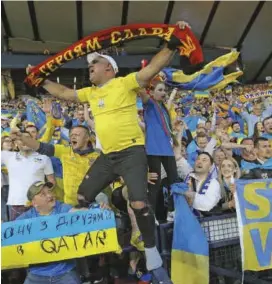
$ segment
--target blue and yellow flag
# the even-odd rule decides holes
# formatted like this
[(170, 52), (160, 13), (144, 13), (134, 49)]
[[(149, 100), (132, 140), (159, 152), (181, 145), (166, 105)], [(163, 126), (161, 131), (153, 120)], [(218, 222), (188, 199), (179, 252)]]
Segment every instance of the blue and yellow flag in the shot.
[(171, 68), (167, 68), (163, 69), (163, 73), (165, 74), (166, 78), (166, 83), (172, 86), (178, 87), (183, 89), (192, 90), (222, 89), (231, 83), (237, 81), (235, 80), (244, 73), (241, 71), (236, 72), (226, 75), (223, 74), (225, 67), (231, 64), (236, 61), (240, 53), (236, 51), (233, 51), (229, 53), (219, 57), (213, 61), (204, 66), (203, 69), (191, 75), (187, 75), (181, 70)]
[(52, 262), (78, 258), (90, 255), (99, 254), (118, 250), (118, 245), (115, 219), (113, 211), (95, 208), (85, 211), (80, 211), (55, 215), (33, 218), (32, 213), (35, 217), (35, 212), (31, 213), (29, 219), (19, 220), (3, 223), (1, 230), (1, 252), (2, 256), (1, 269), (9, 269), (22, 267), (26, 267), (32, 264), (36, 264)]
[(175, 215), (174, 231), (173, 238), (171, 260), (171, 278), (174, 284), (209, 284), (209, 248), (206, 236), (199, 222), (189, 206), (183, 194), (188, 190), (188, 185), (184, 183), (180, 183), (172, 185), (171, 190), (174, 196), (175, 208), (176, 208)]
[(36, 102), (32, 100), (28, 100), (27, 105), (27, 121), (32, 122), (38, 129), (40, 133), (44, 130), (44, 127), (46, 123), (46, 116), (42, 109), (40, 108)]
[(272, 212), (271, 208), (272, 200), (272, 179), (260, 179), (256, 180), (238, 180), (236, 183), (236, 209), (240, 234), (240, 242), (242, 251), (243, 269), (248, 270), (259, 271), (268, 269), (272, 269)]
[(209, 98), (210, 92), (208, 91), (196, 91), (194, 92), (195, 98), (199, 99), (204, 98)]

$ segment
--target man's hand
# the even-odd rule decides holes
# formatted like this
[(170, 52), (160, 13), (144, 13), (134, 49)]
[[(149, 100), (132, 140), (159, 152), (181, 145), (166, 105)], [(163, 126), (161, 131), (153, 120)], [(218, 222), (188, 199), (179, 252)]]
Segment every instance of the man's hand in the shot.
[(155, 184), (158, 179), (158, 174), (156, 173), (152, 173), (148, 172), (148, 183), (152, 184), (153, 186)]
[(234, 184), (230, 184), (230, 187), (229, 187), (232, 194), (233, 194), (233, 196), (236, 191), (236, 185)]
[(187, 22), (183, 21), (179, 21), (176, 23), (177, 27), (178, 25), (180, 29), (185, 29), (185, 27), (187, 27), (191, 29), (191, 27)]
[(29, 64), (26, 68), (26, 74), (29, 75), (29, 74), (34, 67), (35, 66), (33, 66)]
[(252, 152), (254, 148), (254, 146), (252, 145), (244, 145), (244, 147), (248, 152)]
[(235, 201), (233, 198), (232, 200), (228, 202), (228, 205), (230, 209), (235, 208)]
[(22, 134), (19, 128), (12, 128), (10, 132), (10, 136), (13, 141), (17, 140), (21, 140), (22, 136)]

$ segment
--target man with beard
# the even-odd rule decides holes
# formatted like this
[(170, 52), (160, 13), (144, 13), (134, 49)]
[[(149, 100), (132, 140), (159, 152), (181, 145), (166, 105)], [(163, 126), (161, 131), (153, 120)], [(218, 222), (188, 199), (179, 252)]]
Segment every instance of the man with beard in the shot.
[(245, 173), (243, 174), (241, 178), (244, 179), (262, 179), (271, 178), (272, 176), (272, 158), (271, 147), (270, 147), (268, 139), (260, 137), (255, 140), (254, 144), (256, 155), (256, 160), (249, 162), (242, 162), (242, 168), (245, 169)]

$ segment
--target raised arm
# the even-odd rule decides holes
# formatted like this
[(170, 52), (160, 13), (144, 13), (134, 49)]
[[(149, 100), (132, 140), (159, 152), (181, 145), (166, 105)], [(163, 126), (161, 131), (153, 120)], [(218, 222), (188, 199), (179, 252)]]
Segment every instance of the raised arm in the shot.
[(142, 103), (145, 103), (143, 104), (147, 103), (148, 99), (149, 99), (149, 95), (147, 94), (146, 89), (143, 88), (138, 91), (138, 95), (141, 97)]
[(94, 121), (90, 118), (88, 108), (88, 104), (84, 104), (84, 118), (90, 128), (94, 131), (95, 131), (95, 125)]
[[(141, 87), (145, 87), (149, 85), (150, 80), (154, 78), (165, 66), (167, 66), (175, 52), (176, 48), (178, 47), (178, 43), (174, 42), (173, 44), (170, 39), (170, 41), (167, 46), (162, 49), (159, 53), (154, 56), (149, 64), (144, 68), (140, 70), (137, 74), (137, 79)], [(178, 25), (180, 29), (184, 29), (184, 28), (189, 25), (185, 22), (181, 21), (176, 24)]]
[(177, 88), (174, 88), (171, 93), (167, 103), (167, 108), (169, 111), (172, 106), (172, 104), (176, 96), (177, 92)]
[(27, 146), (35, 151), (37, 151), (38, 150), (40, 146), (40, 142), (32, 138), (28, 135), (24, 135), (18, 128), (15, 128), (11, 129), (10, 135), (13, 140), (21, 140), (25, 146)]
[[(79, 102), (76, 91), (72, 89), (66, 87), (60, 84), (53, 82), (49, 80), (45, 80), (42, 86), (44, 89), (48, 91), (51, 95), (55, 97), (63, 100), (67, 100), (72, 101)], [(30, 70), (34, 67), (30, 65), (26, 68), (26, 73), (29, 74)]]

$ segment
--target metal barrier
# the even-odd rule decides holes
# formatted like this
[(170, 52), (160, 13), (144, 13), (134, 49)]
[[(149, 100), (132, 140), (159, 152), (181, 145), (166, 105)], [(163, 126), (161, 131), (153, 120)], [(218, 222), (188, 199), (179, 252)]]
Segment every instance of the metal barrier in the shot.
[[(235, 212), (230, 214), (201, 218), (199, 220), (209, 243), (210, 277), (210, 284), (224, 283), (241, 283), (242, 276), (241, 253), (237, 220)], [(159, 225), (160, 246), (160, 250), (163, 260), (164, 267), (170, 272), (171, 260), (171, 249), (173, 233), (173, 223), (167, 223)], [(253, 275), (244, 274), (244, 283), (265, 284), (272, 283), (257, 278), (258, 273), (253, 273)], [(238, 282), (234, 280), (235, 278)]]

